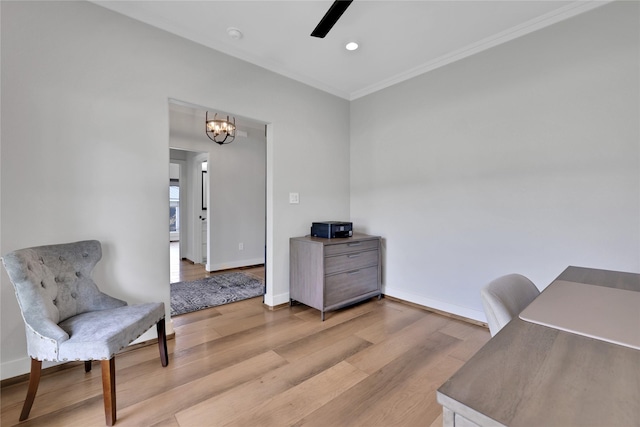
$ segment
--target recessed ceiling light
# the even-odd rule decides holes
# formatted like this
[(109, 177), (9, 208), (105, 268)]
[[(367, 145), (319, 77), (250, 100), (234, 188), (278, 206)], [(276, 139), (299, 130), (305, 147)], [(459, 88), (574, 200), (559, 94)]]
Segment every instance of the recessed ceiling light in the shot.
[(231, 27), (227, 29), (227, 33), (229, 37), (235, 40), (238, 40), (242, 38), (243, 36), (242, 32), (238, 29), (233, 27)]
[(359, 48), (358, 43), (354, 42), (350, 42), (346, 44), (345, 48), (350, 51), (353, 51)]

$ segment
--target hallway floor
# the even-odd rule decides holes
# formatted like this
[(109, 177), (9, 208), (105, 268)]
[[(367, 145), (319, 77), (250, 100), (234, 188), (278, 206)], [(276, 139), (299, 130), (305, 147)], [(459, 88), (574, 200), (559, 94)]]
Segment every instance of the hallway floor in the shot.
[(207, 272), (204, 264), (195, 264), (188, 260), (180, 259), (179, 246), (179, 242), (170, 242), (170, 283), (174, 283), (182, 281), (192, 281), (218, 274), (226, 273), (234, 271), (241, 271), (255, 276), (264, 280), (265, 278), (265, 272), (264, 265), (244, 267), (240, 268), (211, 272)]

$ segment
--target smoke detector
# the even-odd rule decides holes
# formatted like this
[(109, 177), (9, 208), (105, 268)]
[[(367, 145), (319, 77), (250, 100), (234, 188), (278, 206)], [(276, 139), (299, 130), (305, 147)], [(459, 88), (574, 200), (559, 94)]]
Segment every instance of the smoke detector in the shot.
[(233, 27), (230, 27), (227, 29), (227, 33), (230, 38), (236, 40), (240, 40), (243, 36), (242, 32), (238, 29)]

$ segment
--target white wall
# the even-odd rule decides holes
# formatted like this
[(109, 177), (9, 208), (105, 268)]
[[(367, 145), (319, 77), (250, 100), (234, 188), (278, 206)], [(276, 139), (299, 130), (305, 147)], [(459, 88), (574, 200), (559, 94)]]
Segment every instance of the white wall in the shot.
[[(237, 136), (233, 143), (220, 146), (210, 141), (204, 133), (205, 116), (203, 111), (179, 109), (170, 109), (170, 145), (175, 148), (190, 150), (206, 150), (209, 156), (207, 177), (210, 181), (211, 198), (205, 215), (208, 219), (209, 238), (211, 243), (207, 266), (207, 270), (211, 271), (265, 263), (266, 166), (266, 146), (264, 126), (260, 129), (242, 126), (243, 119), (236, 119), (238, 129), (247, 136)], [(239, 249), (239, 243), (243, 243), (243, 250)], [(193, 189), (200, 192), (200, 185)], [(198, 218), (188, 218), (194, 222)]]
[(263, 263), (265, 259), (266, 169), (266, 151), (264, 129), (260, 132), (249, 130), (247, 138), (237, 137), (232, 144), (219, 147), (224, 149), (215, 153), (210, 157), (209, 168), (210, 187), (209, 220), (210, 257), (207, 269), (211, 271)]
[[(169, 315), (169, 255), (166, 236), (169, 163), (169, 124), (168, 99), (173, 98), (261, 120), (272, 125), (267, 148), (267, 247), (267, 304), (274, 305), (288, 301), (288, 237), (307, 233), (310, 222), (317, 218), (343, 218), (349, 216), (348, 157), (349, 107), (346, 101), (85, 2), (2, 2), (1, 8), (1, 92), (2, 125), (1, 180), (1, 254), (28, 246), (95, 238), (103, 242), (103, 258), (93, 276), (105, 292), (134, 303), (151, 300), (163, 301)], [(29, 371), (23, 325), (10, 282), (3, 270), (1, 274), (1, 378), (14, 376)], [(288, 192), (300, 191), (301, 204), (288, 205)], [(327, 139), (325, 123), (334, 125), (331, 137)]]
[(354, 227), (385, 237), (384, 290), (387, 294), (483, 321), (479, 287), (499, 275), (516, 272), (527, 275), (542, 289), (569, 265), (640, 272), (639, 65), (639, 2), (616, 2), (357, 100), (351, 103), (351, 211)]

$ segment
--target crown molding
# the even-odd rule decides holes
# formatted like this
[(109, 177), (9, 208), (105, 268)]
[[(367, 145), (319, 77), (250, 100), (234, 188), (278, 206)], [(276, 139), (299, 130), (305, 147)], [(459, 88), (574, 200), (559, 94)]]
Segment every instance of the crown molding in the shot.
[[(615, 0), (576, 0), (558, 9), (473, 43), (420, 65), (361, 89), (351, 92), (339, 89), (310, 77), (293, 72), (285, 67), (272, 61), (239, 50), (229, 43), (212, 41), (194, 28), (187, 28), (168, 22), (160, 16), (144, 11), (134, 2), (127, 2), (129, 12), (135, 15), (135, 19), (183, 38), (243, 61), (304, 84), (313, 88), (349, 101), (352, 101), (454, 62), (528, 34), (614, 1)], [(121, 13), (117, 2), (106, 0), (88, 0), (91, 2), (117, 13)]]
[(558, 9), (471, 44), (421, 65), (362, 89), (351, 93), (348, 100), (352, 101), (407, 80), (475, 54), (541, 29), (604, 5), (614, 0), (578, 0)]
[(189, 28), (169, 22), (161, 16), (143, 8), (135, 2), (126, 2), (128, 14), (122, 12), (118, 3), (111, 0), (89, 0), (90, 2), (116, 13), (172, 34), (173, 35), (182, 38), (245, 62), (251, 65), (266, 69), (278, 75), (286, 77), (332, 95), (349, 100), (349, 93), (307, 76), (295, 73), (276, 63), (239, 50), (231, 44), (215, 41), (193, 28)]

